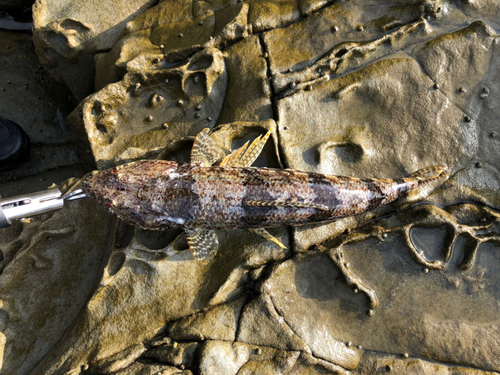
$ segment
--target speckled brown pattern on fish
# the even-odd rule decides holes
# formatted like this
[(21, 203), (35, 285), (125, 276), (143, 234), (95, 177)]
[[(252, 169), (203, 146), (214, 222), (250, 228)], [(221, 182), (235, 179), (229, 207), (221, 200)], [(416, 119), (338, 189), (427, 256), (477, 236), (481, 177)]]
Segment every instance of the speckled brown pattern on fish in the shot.
[[(254, 228), (266, 228), (287, 225), (299, 225), (324, 222), (361, 213), (389, 203), (424, 185), (446, 174), (446, 167), (431, 167), (418, 171), (407, 178), (394, 180), (384, 179), (363, 179), (287, 170), (239, 166), (207, 166), (214, 162), (217, 151), (207, 133), (203, 131), (197, 139), (192, 154), (197, 164), (186, 164), (167, 161), (138, 161), (97, 173), (84, 182), (84, 187), (88, 194), (125, 221), (146, 229), (167, 229), (180, 227), (188, 229), (188, 242), (193, 253), (211, 255), (213, 251), (195, 249), (198, 244), (215, 244), (213, 229)], [(263, 146), (255, 141), (251, 146), (246, 145), (232, 157), (224, 159), (236, 165), (255, 160), (255, 150)], [(260, 230), (259, 234), (272, 238), (267, 232)]]

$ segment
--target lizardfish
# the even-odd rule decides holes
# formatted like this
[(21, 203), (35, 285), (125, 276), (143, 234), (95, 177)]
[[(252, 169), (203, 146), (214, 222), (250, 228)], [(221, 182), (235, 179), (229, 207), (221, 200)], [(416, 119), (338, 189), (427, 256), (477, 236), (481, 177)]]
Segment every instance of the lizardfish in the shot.
[(325, 222), (365, 212), (387, 204), (417, 191), (428, 194), (449, 177), (447, 166), (433, 166), (421, 169), (405, 178), (393, 179), (364, 179), (290, 170), (251, 167), (274, 129), (255, 139), (251, 145), (247, 143), (224, 158), (218, 167), (213, 165), (220, 157), (222, 149), (207, 128), (195, 137), (190, 164), (158, 160), (145, 160), (133, 162), (95, 173), (83, 182), (83, 187), (86, 193), (100, 204), (126, 222), (145, 229), (162, 230), (180, 227), (185, 230), (189, 247), (194, 257), (204, 263), (213, 258), (218, 249), (217, 229), (247, 228), (284, 248), (282, 243), (263, 228), (287, 225), (300, 225)]

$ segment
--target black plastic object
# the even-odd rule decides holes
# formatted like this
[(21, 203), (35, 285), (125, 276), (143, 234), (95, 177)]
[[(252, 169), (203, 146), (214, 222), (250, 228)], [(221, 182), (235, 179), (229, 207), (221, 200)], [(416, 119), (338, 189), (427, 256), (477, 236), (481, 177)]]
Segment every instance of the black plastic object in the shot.
[(2, 170), (15, 166), (26, 158), (29, 152), (29, 138), (25, 131), (17, 124), (7, 119), (0, 116), (0, 170)]

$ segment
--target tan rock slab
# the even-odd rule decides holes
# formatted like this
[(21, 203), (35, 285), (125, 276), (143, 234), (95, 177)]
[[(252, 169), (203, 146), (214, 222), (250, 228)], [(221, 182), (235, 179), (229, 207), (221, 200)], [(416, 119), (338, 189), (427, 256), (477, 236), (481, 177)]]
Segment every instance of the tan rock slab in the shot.
[[(95, 288), (96, 281), (102, 273), (103, 263), (109, 247), (109, 237), (114, 219), (98, 208), (94, 202), (87, 200), (72, 202), (62, 211), (57, 212), (50, 217), (45, 216), (31, 224), (14, 224), (13, 231), (0, 232), (0, 239), (3, 251), (13, 245), (18, 251), (4, 269), (1, 275), (2, 288), (0, 294), (2, 323), (0, 335), (3, 339), (0, 349), (0, 367), (3, 374), (28, 373), (59, 341), (86, 305)], [(33, 225), (37, 228), (27, 240), (25, 236)], [(4, 242), (4, 235), (11, 238)]]
[(113, 1), (90, 1), (80, 2), (49, 0), (38, 0), (33, 7), (34, 36), (36, 51), (43, 65), (59, 80), (65, 83), (79, 100), (94, 92), (94, 56), (96, 52), (111, 48), (119, 38), (127, 22), (153, 5), (154, 1), (148, 0), (138, 0), (118, 5)]
[[(358, 71), (322, 83), (308, 91), (301, 90), (278, 101), (280, 142), (286, 164), (289, 168), (330, 174), (368, 178), (396, 178), (405, 176), (422, 167), (433, 165), (447, 165), (452, 170), (457, 170), (467, 164), (476, 152), (477, 146), (474, 121), (465, 122), (462, 111), (450, 104), (448, 99), (440, 92), (432, 88), (433, 82), (422, 73), (417, 63), (406, 55), (399, 55), (372, 64)], [(325, 239), (328, 229), (314, 228), (298, 228), (296, 232), (296, 249), (304, 249)], [(358, 218), (346, 218), (325, 226), (336, 233), (349, 227)]]

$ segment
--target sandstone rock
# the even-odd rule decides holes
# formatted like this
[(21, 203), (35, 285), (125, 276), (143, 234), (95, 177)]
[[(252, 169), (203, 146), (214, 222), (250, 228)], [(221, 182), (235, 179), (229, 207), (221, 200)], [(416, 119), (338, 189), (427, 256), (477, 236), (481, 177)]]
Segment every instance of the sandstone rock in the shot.
[(82, 99), (94, 91), (93, 77), (95, 72), (94, 65), (94, 56), (96, 52), (109, 49), (115, 44), (127, 21), (149, 8), (154, 2), (150, 0), (141, 0), (129, 3), (125, 6), (115, 6), (113, 1), (86, 2), (81, 3), (41, 0), (36, 2), (33, 8), (34, 30), (34, 36), (37, 53), (43, 65), (58, 79), (66, 84), (78, 99)]
[(243, 311), (239, 326), (237, 341), (249, 344), (271, 347), (286, 350), (293, 350), (306, 352), (310, 353), (310, 349), (304, 341), (293, 332), (284, 320), (276, 311), (269, 296), (263, 293), (246, 305)]
[(152, 359), (167, 364), (180, 367), (181, 366), (190, 368), (194, 368), (197, 364), (195, 358), (197, 357), (199, 344), (197, 343), (178, 343), (174, 341), (173, 343), (156, 347), (147, 351), (145, 358)]
[[(402, 177), (424, 166), (444, 164), (456, 171), (466, 165), (476, 152), (477, 144), (474, 121), (466, 122), (461, 111), (457, 107), (447, 105), (448, 99), (438, 91), (432, 89), (432, 81), (422, 73), (415, 61), (403, 55), (379, 61), (360, 70), (320, 84), (309, 91), (299, 91), (278, 101), (280, 136), (280, 141), (287, 167), (335, 175), (387, 178)], [(295, 246), (299, 251), (325, 239), (326, 234), (340, 233), (353, 224), (359, 225), (355, 218), (346, 218), (330, 224), (325, 228), (297, 228), (295, 238)], [(436, 113), (439, 121), (436, 125)]]
[[(150, 249), (144, 243), (156, 248), (150, 238), (146, 240), (139, 229), (136, 234), (126, 242), (115, 244), (99, 286), (85, 308), (57, 346), (32, 370), (32, 374), (72, 371), (82, 365), (94, 366), (106, 363), (105, 359), (155, 335), (168, 322), (192, 315), (212, 305), (223, 304), (250, 289), (250, 280), (246, 276), (249, 268), (257, 268), (273, 260), (281, 259), (287, 254), (284, 250), (247, 231), (219, 232), (219, 250), (215, 260), (208, 265), (204, 265), (194, 259), (189, 251), (183, 233), (163, 248)], [(201, 331), (211, 335), (224, 337), (224, 333), (218, 330), (211, 333), (204, 328), (203, 318), (194, 318), (200, 325)], [(157, 232), (159, 237), (171, 238), (171, 232)], [(120, 238), (124, 228), (118, 227), (114, 238)], [(236, 238), (247, 238), (237, 246)], [(96, 336), (95, 331), (101, 332)], [(175, 327), (172, 332), (175, 336)]]
[(155, 364), (147, 364), (137, 362), (123, 370), (116, 373), (122, 375), (159, 375), (157, 374), (166, 375), (192, 375), (193, 373), (189, 370), (180, 370), (176, 367), (172, 366), (161, 365)]
[(206, 341), (201, 348), (200, 374), (206, 375), (213, 374), (253, 374), (257, 373), (262, 374), (287, 374), (293, 366), (299, 355), (298, 352), (280, 350), (264, 347), (262, 348), (239, 343), (231, 343), (220, 341)]
[[(373, 221), (371, 235), (342, 245), (345, 266), (378, 294), (380, 305), (374, 310), (370, 310), (370, 300), (358, 293), (358, 288), (351, 289), (346, 286), (343, 277), (338, 278), (338, 268), (328, 261), (328, 254), (310, 252), (292, 258), (273, 268), (271, 275), (260, 287), (261, 291), (269, 294), (278, 313), (298, 336), (308, 344), (314, 356), (339, 364), (348, 369), (355, 368), (361, 356), (355, 362), (355, 348), (359, 345), (364, 350), (373, 350), (390, 353), (403, 353), (436, 361), (451, 363), (494, 371), (498, 371), (496, 332), (497, 293), (492, 286), (496, 284), (497, 278), (493, 270), (498, 263), (498, 254), (491, 243), (480, 246), (472, 268), (466, 271), (458, 269), (470, 246), (468, 237), (457, 237), (450, 256), (443, 248), (435, 248), (441, 241), (434, 231), (427, 234), (428, 245), (418, 249), (428, 261), (447, 257), (446, 270), (430, 272), (415, 262), (402, 235), (395, 231), (386, 236), (377, 237), (376, 230), (384, 232), (384, 224)], [(451, 215), (461, 222), (468, 214), (469, 210), (458, 210)], [(424, 215), (414, 212), (406, 212), (409, 223)], [(413, 241), (421, 246), (423, 242), (415, 237), (425, 236), (425, 232), (411, 234)], [(389, 220), (401, 220), (403, 213)], [(447, 334), (446, 344), (440, 341)], [(340, 362), (348, 359), (350, 354), (351, 361), (347, 363)], [(441, 227), (447, 225), (446, 221), (441, 221)], [(382, 269), (384, 277), (378, 276)], [(495, 236), (492, 243), (498, 243)], [(444, 334), (435, 335), (438, 330)]]
[(483, 86), (481, 86), (489, 69), (493, 54), (496, 37), (495, 32), (480, 20), (458, 31), (440, 36), (426, 43), (416, 54), (416, 59), (421, 65), (424, 71), (433, 81), (439, 85), (439, 89), (456, 106), (473, 119), (477, 118), (482, 106), (481, 94)]
[(340, 366), (335, 365), (329, 362), (316, 358), (309, 354), (302, 352), (296, 362), (289, 375), (299, 375), (303, 374), (314, 375), (340, 375), (349, 374), (352, 372), (349, 372)]
[(398, 375), (409, 374), (419, 374), (426, 375), (430, 374), (437, 375), (493, 375), (494, 373), (487, 371), (464, 367), (441, 364), (434, 362), (426, 361), (420, 358), (405, 358), (401, 356), (387, 354), (367, 353), (363, 357), (362, 364), (352, 373), (357, 374), (382, 373), (389, 373)]
[(104, 374), (115, 373), (125, 368), (129, 368), (146, 350), (145, 346), (142, 344), (137, 344), (139, 345), (134, 345), (124, 350), (123, 352), (112, 355), (88, 367), (87, 371), (91, 374)]
[(267, 65), (262, 46), (257, 36), (252, 36), (232, 45), (225, 49), (225, 61), (229, 77), (224, 104), (222, 108), (222, 112), (218, 120), (218, 124), (232, 123), (240, 121), (259, 121), (271, 119), (273, 115), (270, 84), (267, 75)]
[[(2, 321), (1, 334), (3, 341), (0, 349), (2, 360), (2, 373), (26, 373), (42, 359), (60, 339), (86, 304), (94, 289), (96, 282), (102, 273), (103, 263), (107, 253), (108, 239), (113, 219), (91, 201), (82, 201), (69, 203), (64, 211), (59, 211), (52, 216), (30, 224), (17, 224), (11, 229), (0, 232), (0, 237), (6, 235), (11, 238), (2, 240), (2, 248), (14, 250), (14, 245), (16, 253), (8, 255), (12, 260), (8, 263), (1, 274), (2, 284), (1, 300), (2, 308)], [(26, 232), (32, 233), (31, 238), (26, 239)], [(36, 228), (33, 233), (32, 226)]]
[[(54, 81), (47, 72), (41, 66), (32, 48), (32, 36), (25, 32), (11, 32), (3, 30), (0, 33), (0, 114), (21, 126), (28, 135), (32, 144), (30, 156), (30, 160), (18, 165), (15, 169), (11, 169), (0, 175), (0, 182), (3, 186), (1, 193), (6, 196), (10, 193), (5, 190), (3, 183), (14, 178), (17, 179), (45, 172), (54, 168), (72, 166), (78, 163), (71, 141), (65, 118), (75, 105), (68, 89)], [(47, 188), (43, 185), (39, 189)]]
[[(337, 319), (341, 316), (350, 315), (351, 325), (356, 319), (354, 306), (361, 302), (359, 298), (355, 300), (351, 299), (343, 309), (343, 314), (338, 316), (334, 312), (341, 301), (337, 296), (346, 293), (346, 288), (341, 281), (336, 281), (337, 272), (333, 264), (329, 264), (325, 254), (320, 254), (315, 257), (311, 255), (297, 256), (274, 267), (270, 276), (260, 287), (261, 292), (269, 294), (278, 313), (297, 336), (306, 343), (315, 357), (334, 363), (348, 369), (355, 369), (364, 351), (353, 347), (347, 346), (338, 333), (346, 328), (339, 329), (344, 323)], [(327, 306), (321, 307), (323, 300)]]
[[(422, 14), (418, 6), (386, 6), (378, 4), (361, 4), (349, 2), (347, 3), (337, 3), (327, 7), (310, 16), (282, 28), (277, 28), (268, 32), (263, 35), (263, 40), (269, 54), (270, 67), (274, 80), (275, 90), (281, 90), (286, 83), (295, 82), (285, 77), (294, 76), (294, 72), (301, 71), (325, 56), (331, 50), (335, 51), (329, 60), (340, 60), (334, 65), (341, 65), (346, 58), (351, 56), (348, 52), (354, 44), (360, 46), (367, 42), (381, 37), (389, 31), (395, 30), (402, 26), (417, 21)], [(372, 48), (380, 46), (373, 45), (366, 49), (371, 52)], [(322, 37), (311, 38), (311, 35), (317, 35)], [(328, 72), (323, 70), (320, 75)]]
[[(121, 9), (104, 21), (102, 7), (86, 20), (86, 5), (69, 6), (64, 14), (53, 4), (57, 18), (41, 18), (42, 1), (35, 17), (51, 21), (37, 24), (37, 47), (58, 65), (52, 70), (82, 91), (94, 76), (79, 64), (96, 62), (95, 92), (70, 117), (84, 165), (104, 168), (140, 158), (157, 158), (188, 162), (193, 136), (207, 126), (227, 152), (279, 125), (254, 166), (281, 167), (360, 177), (402, 177), (425, 165), (448, 164), (454, 177), (424, 203), (413, 207), (405, 200), (372, 213), (313, 227), (270, 229), (289, 249), (284, 250), (245, 230), (217, 231), (221, 248), (212, 263), (203, 266), (192, 258), (182, 231), (153, 232), (130, 227), (120, 222), (111, 230), (108, 215), (98, 210), (94, 217), (84, 210), (81, 234), (68, 249), (84, 249), (75, 255), (84, 289), (60, 267), (43, 279), (24, 265), (30, 248), (38, 248), (37, 235), (54, 218), (15, 225), (1, 234), (4, 274), (7, 279), (3, 309), (14, 317), (16, 305), (25, 306), (19, 321), (7, 321), (0, 338), (3, 348), (2, 372), (15, 368), (21, 359), (22, 374), (90, 373), (149, 374), (158, 372), (192, 374), (369, 374), (382, 372), (407, 373), (476, 374), (500, 370), (498, 332), (498, 222), (498, 115), (498, 6), (491, 2), (405, 1), (333, 2), (326, 0), (276, 1), (163, 1), (146, 11), (148, 2), (131, 16), (130, 9)], [(57, 315), (37, 314), (15, 294), (32, 296), (64, 274), (63, 303), (77, 296), (62, 324), (58, 325), (63, 304), (56, 298)], [(54, 233), (71, 223), (72, 213), (62, 226), (59, 218)], [(43, 317), (54, 329), (37, 329)], [(115, 25), (89, 40), (102, 25)], [(42, 300), (37, 300), (37, 309), (52, 312)], [(22, 290), (34, 273), (36, 285)], [(91, 258), (104, 264), (88, 270)], [(50, 264), (37, 257), (35, 266)]]
[(194, 340), (199, 341), (208, 340), (235, 341), (236, 333), (240, 319), (241, 311), (248, 299), (248, 295), (243, 296), (225, 304), (212, 308), (204, 312), (187, 317), (172, 323), (168, 327), (167, 335), (174, 340), (189, 341)]
[(476, 121), (478, 128), (478, 136), (479, 148), (474, 160), (465, 168), (457, 173), (453, 181), (477, 194), (474, 200), (483, 202), (494, 207), (500, 206), (497, 160), (499, 156), (496, 145), (500, 128), (496, 120), (499, 115), (499, 108), (494, 102), (494, 98), (499, 94), (495, 84), (500, 73), (498, 41), (498, 37), (488, 25), (478, 21), (465, 28), (450, 34), (446, 34), (428, 43), (422, 48), (417, 57), (431, 77), (438, 82), (443, 82), (439, 88), (465, 113), (464, 118), (468, 120)]
[(87, 139), (80, 140), (80, 149), (84, 149), (89, 142), (98, 168), (103, 169), (132, 160), (155, 156), (170, 144), (175, 148), (176, 140), (193, 137), (204, 128), (212, 128), (220, 114), (227, 81), (227, 76), (222, 53), (215, 49), (206, 49), (194, 55), (187, 64), (177, 68), (157, 69), (151, 68), (152, 62), (148, 62), (142, 71), (130, 73), (120, 82), (109, 85), (99, 92), (85, 99), (73, 113), (71, 118), (72, 124), (80, 134), (88, 134)]

